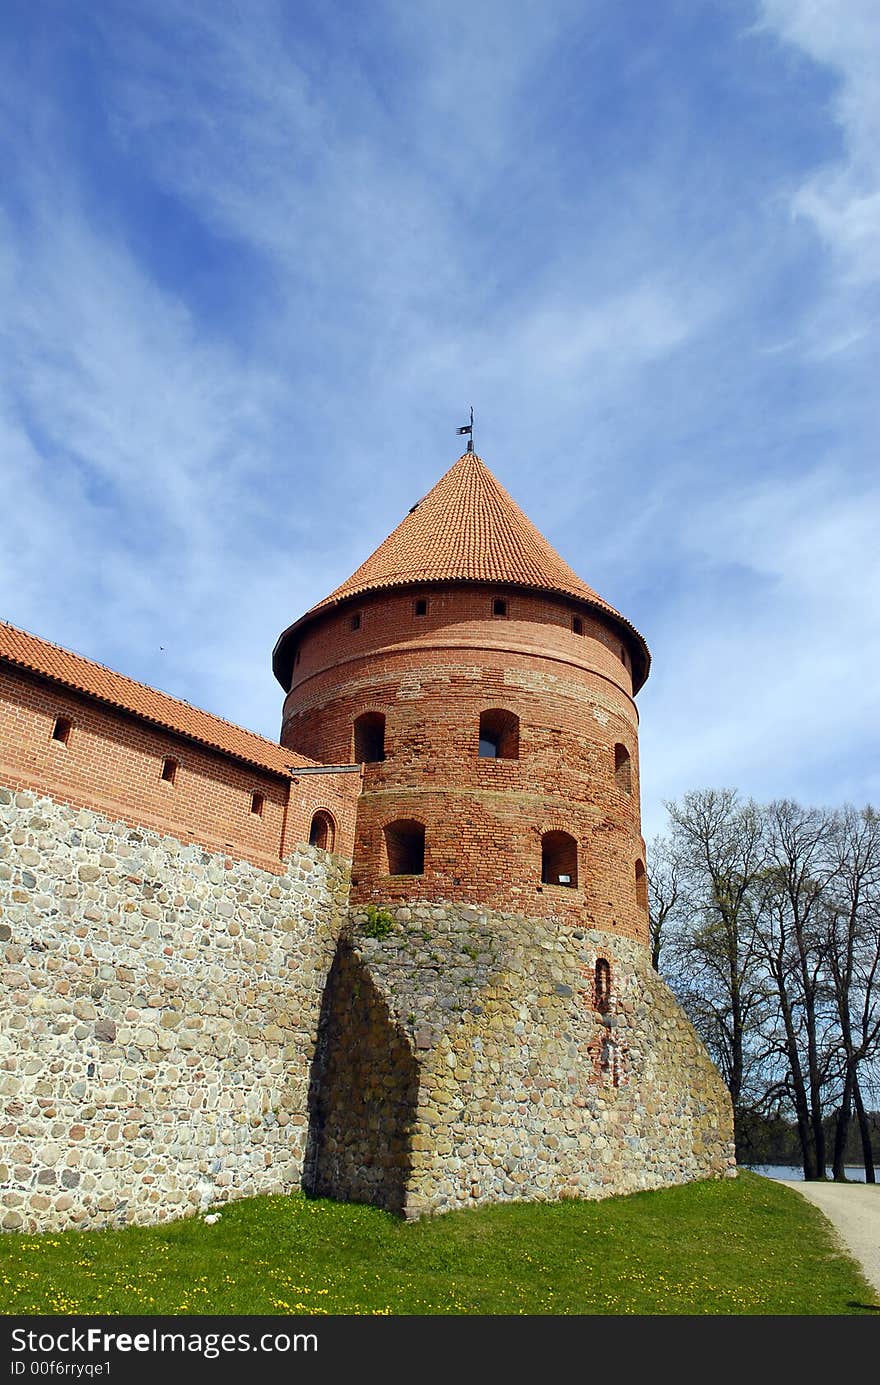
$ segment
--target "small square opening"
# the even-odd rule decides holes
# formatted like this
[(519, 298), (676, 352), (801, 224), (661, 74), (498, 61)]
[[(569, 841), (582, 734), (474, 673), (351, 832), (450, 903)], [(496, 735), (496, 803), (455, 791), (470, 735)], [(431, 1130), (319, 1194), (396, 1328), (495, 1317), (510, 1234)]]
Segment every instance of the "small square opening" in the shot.
[(581, 618), (575, 615), (572, 619), (572, 631), (577, 635), (583, 635), (583, 623)]
[(506, 617), (508, 613), (508, 604), (506, 600), (501, 598), (495, 598), (493, 601), (492, 613), (494, 617)]
[(264, 806), (264, 794), (257, 792), (252, 792), (250, 813), (262, 817)]
[(426, 598), (419, 598), (415, 600), (414, 607), (414, 615), (417, 617), (426, 617), (428, 604)]
[(72, 727), (72, 723), (69, 718), (59, 716), (55, 721), (51, 739), (67, 746)]
[(362, 621), (361, 614), (358, 612), (351, 616), (350, 621), (350, 630), (355, 631), (362, 627), (361, 626)]
[(161, 773), (161, 780), (173, 784), (175, 783), (179, 762), (175, 759), (171, 757), (166, 757), (163, 761)]

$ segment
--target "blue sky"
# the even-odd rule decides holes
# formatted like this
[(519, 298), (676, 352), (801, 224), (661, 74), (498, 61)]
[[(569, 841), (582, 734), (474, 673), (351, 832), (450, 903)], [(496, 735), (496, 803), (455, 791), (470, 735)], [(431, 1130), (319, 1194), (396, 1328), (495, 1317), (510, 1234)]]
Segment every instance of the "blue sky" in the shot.
[(880, 9), (875, 0), (468, 0), (311, 3), (307, 0), (5, 1), (0, 16), (0, 617), (276, 739), (283, 697), (269, 666), (276, 635), (353, 571), (460, 454), (456, 428), (476, 408), (476, 451), (567, 561), (646, 635), (655, 663), (639, 703), (645, 836), (665, 827), (664, 800), (707, 785), (822, 804), (880, 802), (880, 543), (878, 287), (880, 280)]

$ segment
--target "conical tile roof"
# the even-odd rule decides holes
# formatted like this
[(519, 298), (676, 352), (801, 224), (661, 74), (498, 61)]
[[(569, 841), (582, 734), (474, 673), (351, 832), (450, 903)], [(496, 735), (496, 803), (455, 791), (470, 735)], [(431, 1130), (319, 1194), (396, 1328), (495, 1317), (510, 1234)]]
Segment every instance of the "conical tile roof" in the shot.
[(276, 645), (275, 666), (279, 678), (285, 662), (283, 651), (288, 636), (330, 606), (373, 592), (392, 588), (443, 582), (477, 582), (519, 587), (568, 595), (612, 617), (638, 644), (633, 652), (637, 687), (647, 675), (649, 656), (645, 642), (632, 625), (585, 583), (557, 553), (476, 454), (467, 451), (455, 463), (374, 552), (345, 582), (285, 631)]

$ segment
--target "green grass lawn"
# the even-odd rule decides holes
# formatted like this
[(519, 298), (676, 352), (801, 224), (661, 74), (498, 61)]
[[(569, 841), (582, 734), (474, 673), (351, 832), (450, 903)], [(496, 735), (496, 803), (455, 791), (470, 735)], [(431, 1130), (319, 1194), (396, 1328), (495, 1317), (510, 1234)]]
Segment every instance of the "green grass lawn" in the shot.
[(300, 1194), (250, 1199), (217, 1208), (223, 1215), (213, 1226), (195, 1217), (157, 1227), (28, 1236), (0, 1235), (0, 1301), (6, 1315), (473, 1315), (833, 1315), (867, 1313), (879, 1301), (850, 1260), (839, 1253), (823, 1216), (793, 1190), (747, 1172), (735, 1180), (703, 1182), (604, 1200), (539, 1204), (515, 1203), (451, 1213), (408, 1225), (374, 1208), (308, 1199)]

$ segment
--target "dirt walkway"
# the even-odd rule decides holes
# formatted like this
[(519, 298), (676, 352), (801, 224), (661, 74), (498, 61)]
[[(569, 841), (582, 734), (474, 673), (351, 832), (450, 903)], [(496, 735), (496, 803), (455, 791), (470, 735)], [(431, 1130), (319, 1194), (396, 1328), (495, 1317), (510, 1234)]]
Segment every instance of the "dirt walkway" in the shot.
[(877, 1302), (880, 1307), (880, 1184), (847, 1183), (847, 1184), (777, 1180), (782, 1181), (820, 1208), (835, 1228), (852, 1256), (859, 1262), (866, 1277), (877, 1292)]

